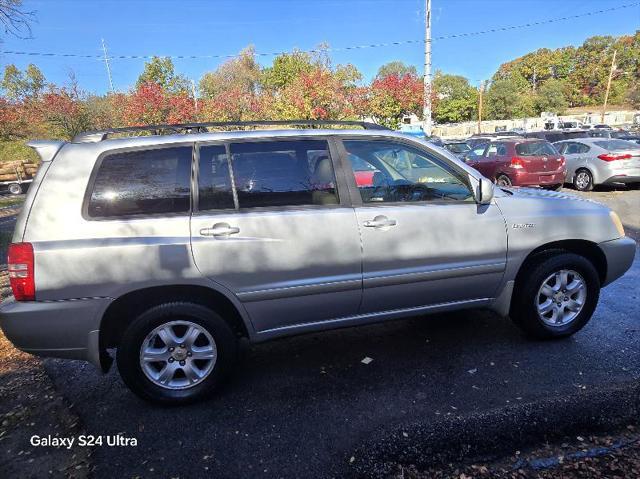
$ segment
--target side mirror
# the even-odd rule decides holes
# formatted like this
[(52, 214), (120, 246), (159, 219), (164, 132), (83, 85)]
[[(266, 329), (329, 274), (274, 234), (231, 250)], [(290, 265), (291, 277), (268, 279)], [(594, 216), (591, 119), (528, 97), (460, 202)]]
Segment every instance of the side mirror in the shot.
[(494, 184), (488, 179), (483, 177), (479, 180), (475, 198), (477, 203), (481, 205), (486, 205), (490, 204), (494, 196)]

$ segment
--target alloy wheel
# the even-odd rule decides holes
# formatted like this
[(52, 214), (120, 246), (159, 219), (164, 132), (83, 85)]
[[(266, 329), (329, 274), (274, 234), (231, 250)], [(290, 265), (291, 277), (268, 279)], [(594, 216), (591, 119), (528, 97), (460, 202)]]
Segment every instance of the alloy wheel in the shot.
[(211, 335), (204, 327), (189, 321), (172, 321), (158, 326), (145, 337), (140, 349), (140, 366), (145, 375), (152, 383), (163, 388), (172, 389), (184, 389), (192, 387), (202, 382), (211, 372), (216, 364), (217, 356), (217, 349), (215, 341)]
[(546, 324), (553, 327), (564, 326), (573, 321), (581, 312), (586, 301), (587, 293), (587, 286), (583, 277), (576, 271), (567, 269), (563, 269), (548, 276), (542, 284), (536, 297), (536, 309), (541, 320)]

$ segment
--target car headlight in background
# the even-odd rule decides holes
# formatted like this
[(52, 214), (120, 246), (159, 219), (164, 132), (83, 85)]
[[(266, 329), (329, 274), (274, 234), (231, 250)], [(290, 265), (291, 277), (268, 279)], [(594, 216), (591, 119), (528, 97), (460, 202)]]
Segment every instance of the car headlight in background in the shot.
[(621, 237), (625, 236), (624, 226), (623, 225), (618, 215), (614, 211), (610, 211), (610, 216), (614, 224), (617, 229), (620, 236)]

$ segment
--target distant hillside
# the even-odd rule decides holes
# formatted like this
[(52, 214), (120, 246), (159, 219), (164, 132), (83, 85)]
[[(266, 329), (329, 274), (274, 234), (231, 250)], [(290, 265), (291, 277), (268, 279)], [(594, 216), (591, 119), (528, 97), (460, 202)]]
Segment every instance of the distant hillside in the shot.
[(635, 108), (640, 108), (640, 101), (638, 87), (640, 83), (640, 30), (631, 35), (624, 35), (619, 37), (607, 36), (593, 36), (577, 47), (569, 46), (553, 50), (547, 49), (539, 49), (502, 65), (492, 78), (495, 83), (504, 80), (514, 83), (521, 92), (543, 92), (548, 83), (547, 89), (561, 92), (568, 108), (602, 104), (614, 51), (616, 51), (616, 68), (612, 82), (609, 103), (614, 104), (632, 103)]

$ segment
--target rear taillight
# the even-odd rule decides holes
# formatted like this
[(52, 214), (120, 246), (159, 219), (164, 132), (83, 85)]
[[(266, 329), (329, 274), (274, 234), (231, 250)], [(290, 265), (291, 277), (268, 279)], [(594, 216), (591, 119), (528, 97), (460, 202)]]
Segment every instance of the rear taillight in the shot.
[(512, 157), (510, 164), (511, 167), (515, 169), (520, 169), (524, 168), (524, 161), (522, 158), (518, 157)]
[(564, 167), (566, 163), (566, 161), (564, 157), (562, 156), (561, 155), (559, 159), (560, 167)]
[(10, 284), (14, 296), (17, 301), (35, 301), (34, 257), (33, 247), (31, 243), (11, 243), (8, 248), (8, 272)]
[(617, 155), (609, 153), (606, 154), (598, 155), (598, 158), (604, 161), (611, 162), (609, 161), (614, 161), (627, 159), (631, 159), (633, 155), (629, 154), (625, 154)]

